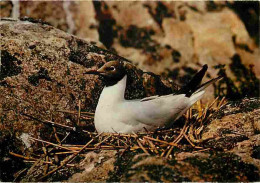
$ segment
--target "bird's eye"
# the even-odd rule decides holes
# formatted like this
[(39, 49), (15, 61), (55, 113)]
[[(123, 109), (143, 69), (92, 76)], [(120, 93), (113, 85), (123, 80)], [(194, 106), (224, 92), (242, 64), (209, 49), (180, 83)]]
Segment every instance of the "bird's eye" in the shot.
[(111, 66), (107, 68), (105, 69), (109, 71), (114, 71), (115, 69), (115, 67), (113, 66)]

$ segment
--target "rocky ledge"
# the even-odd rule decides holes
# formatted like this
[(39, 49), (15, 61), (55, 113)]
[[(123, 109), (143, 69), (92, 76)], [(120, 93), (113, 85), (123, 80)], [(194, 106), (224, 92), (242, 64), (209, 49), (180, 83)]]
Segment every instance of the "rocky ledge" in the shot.
[(226, 105), (216, 113), (214, 114), (206, 128), (202, 134), (202, 140), (199, 145), (204, 148), (197, 150), (193, 148), (183, 149), (176, 148), (171, 159), (148, 155), (143, 153), (133, 152), (128, 152), (122, 157), (114, 151), (102, 151), (98, 153), (90, 152), (84, 156), (83, 164), (80, 167), (80, 173), (74, 173), (67, 181), (101, 181), (148, 182), (160, 182), (201, 181), (218, 181), (222, 182), (253, 181), (260, 181), (260, 115), (260, 99), (244, 99), (241, 101), (231, 102)]
[[(0, 125), (1, 143), (5, 148), (1, 149), (1, 153), (4, 154), (14, 148), (23, 153), (32, 148), (36, 149), (39, 146), (30, 144), (26, 137), (31, 136), (36, 138), (40, 136), (45, 137), (45, 140), (50, 140), (50, 128), (40, 122), (47, 120), (62, 124), (75, 126), (78, 117), (73, 113), (65, 113), (60, 111), (76, 111), (80, 108), (82, 112), (94, 112), (101, 91), (103, 87), (102, 81), (96, 76), (85, 75), (84, 72), (91, 68), (98, 68), (106, 62), (113, 60), (122, 61), (127, 63), (132, 80), (126, 92), (126, 98), (140, 98), (152, 95), (170, 93), (172, 90), (170, 85), (166, 86), (159, 77), (151, 73), (146, 73), (136, 68), (125, 59), (117, 55), (95, 46), (94, 42), (89, 43), (53, 27), (44, 22), (31, 19), (16, 20), (10, 19), (0, 19), (1, 47), (0, 100), (0, 111), (1, 121)], [(94, 130), (92, 122), (89, 118), (83, 118), (76, 125), (90, 131)], [(3, 161), (5, 155), (1, 155), (1, 161)]]
[[(28, 168), (24, 161), (9, 154), (9, 152), (15, 152), (26, 156), (42, 148), (42, 144), (30, 141), (28, 137), (41, 138), (51, 141), (54, 137), (53, 133), (58, 134), (62, 132), (43, 123), (43, 121), (50, 121), (69, 126), (74, 126), (90, 131), (94, 131), (92, 121), (89, 117), (79, 118), (77, 111), (86, 112), (94, 112), (103, 84), (96, 76), (83, 75), (86, 70), (99, 67), (106, 62), (113, 60), (123, 61), (127, 63), (131, 81), (126, 92), (126, 99), (140, 98), (158, 94), (167, 94), (175, 90), (175, 86), (165, 80), (161, 80), (159, 76), (139, 70), (127, 60), (115, 54), (95, 46), (93, 42), (89, 43), (46, 24), (32, 20), (24, 20), (2, 19), (0, 23), (1, 43), (0, 104), (0, 114), (1, 118), (0, 129), (0, 151), (1, 181), (14, 181), (14, 173), (18, 173), (20, 179), (23, 171), (19, 171)], [(60, 172), (49, 177), (48, 181), (59, 181), (63, 180), (74, 181), (186, 181), (258, 181), (260, 165), (259, 161), (259, 115), (260, 105), (259, 99), (243, 99), (245, 100), (229, 104), (217, 113), (204, 130), (199, 145), (204, 148), (200, 151), (189, 148), (185, 150), (181, 149), (175, 149), (171, 160), (163, 158), (144, 155), (136, 152), (126, 152), (122, 157), (115, 151), (89, 152), (81, 155), (79, 166), (75, 167), (76, 171)], [(78, 134), (70, 136), (70, 142), (85, 143), (88, 139)], [(27, 181), (34, 181), (33, 177), (27, 176)]]

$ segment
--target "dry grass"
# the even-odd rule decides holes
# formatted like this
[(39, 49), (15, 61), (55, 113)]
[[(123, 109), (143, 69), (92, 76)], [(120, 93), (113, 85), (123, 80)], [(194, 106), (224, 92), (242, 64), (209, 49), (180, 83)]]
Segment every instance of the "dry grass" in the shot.
[[(57, 142), (50, 142), (30, 137), (31, 140), (42, 144), (42, 148), (40, 151), (34, 152), (34, 156), (30, 157), (10, 152), (11, 155), (24, 159), (27, 163), (31, 163), (32, 167), (27, 171), (27, 176), (37, 164), (41, 164), (45, 166), (43, 174), (39, 176), (38, 180), (40, 181), (65, 166), (69, 167), (74, 166), (72, 163), (76, 156), (83, 152), (105, 150), (119, 150), (120, 155), (122, 155), (127, 151), (142, 151), (147, 154), (168, 158), (172, 158), (174, 148), (181, 149), (188, 146), (196, 151), (203, 151), (204, 149), (199, 145), (202, 143), (201, 136), (203, 130), (213, 114), (226, 104), (225, 98), (220, 99), (216, 98), (212, 103), (202, 104), (200, 100), (191, 108), (186, 113), (184, 116), (185, 122), (183, 127), (159, 130), (152, 132), (125, 134), (111, 133), (107, 134), (103, 133), (99, 134), (82, 130), (81, 132), (86, 136), (86, 139), (91, 139), (85, 144), (80, 145), (70, 144), (66, 144), (62, 143), (70, 136), (70, 131), (76, 131), (77, 128), (59, 124), (49, 121), (37, 120), (45, 124), (52, 125), (53, 127), (53, 135)], [(80, 124), (80, 119), (93, 118), (93, 113), (85, 112), (81, 112), (80, 101), (79, 103), (79, 111), (60, 111), (58, 112), (69, 113), (77, 116), (77, 124)], [(61, 138), (57, 132), (56, 128), (61, 128), (68, 132)], [(17, 173), (16, 179), (22, 173)], [(24, 173), (25, 169), (20, 172)]]

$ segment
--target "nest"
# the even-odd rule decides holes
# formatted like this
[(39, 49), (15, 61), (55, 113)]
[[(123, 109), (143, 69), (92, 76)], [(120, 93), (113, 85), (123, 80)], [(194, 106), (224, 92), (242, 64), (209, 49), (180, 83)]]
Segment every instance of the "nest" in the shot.
[[(40, 181), (61, 169), (67, 167), (72, 167), (76, 165), (73, 163), (76, 157), (81, 153), (85, 153), (89, 151), (112, 150), (117, 150), (120, 156), (124, 155), (125, 152), (130, 151), (141, 151), (146, 154), (150, 155), (154, 155), (171, 159), (172, 157), (174, 148), (181, 149), (188, 147), (196, 151), (202, 151), (207, 150), (201, 145), (203, 141), (201, 137), (202, 132), (214, 113), (224, 106), (226, 102), (224, 97), (220, 101), (218, 96), (212, 103), (203, 104), (199, 101), (182, 116), (183, 121), (182, 126), (169, 129), (158, 129), (153, 132), (136, 133), (130, 134), (106, 133), (97, 134), (96, 132), (89, 132), (85, 130), (81, 130), (80, 133), (90, 140), (84, 144), (79, 144), (76, 142), (72, 144), (65, 144), (66, 139), (70, 136), (70, 132), (77, 131), (75, 127), (68, 126), (49, 121), (44, 121), (34, 118), (31, 116), (23, 114), (39, 122), (53, 126), (53, 130), (54, 142), (46, 141), (41, 139), (30, 137), (31, 140), (42, 143), (42, 148), (33, 153), (29, 156), (25, 156), (14, 152), (10, 152), (11, 155), (24, 159), (25, 162), (31, 164), (31, 167), (22, 170), (16, 173), (15, 177), (16, 177), (15, 181), (23, 174), (27, 172), (26, 176), (29, 176), (34, 168), (40, 165), (44, 167), (44, 171), (39, 175), (37, 176), (37, 180)], [(59, 111), (66, 113), (74, 114), (78, 116), (78, 122), (82, 119), (88, 119), (93, 118), (94, 114), (87, 112), (81, 112), (79, 101), (79, 111)], [(57, 132), (56, 128), (60, 128), (66, 131), (66, 136), (65, 134), (61, 140)]]

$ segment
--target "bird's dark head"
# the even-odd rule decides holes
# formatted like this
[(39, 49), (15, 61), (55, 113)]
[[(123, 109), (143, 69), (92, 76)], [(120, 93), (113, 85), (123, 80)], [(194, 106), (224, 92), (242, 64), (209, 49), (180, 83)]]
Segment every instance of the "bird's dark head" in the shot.
[(111, 85), (116, 83), (122, 79), (126, 74), (126, 69), (125, 71), (124, 63), (119, 61), (111, 61), (106, 63), (102, 66), (102, 67), (96, 70), (90, 70), (85, 73), (86, 74), (93, 74), (97, 75), (102, 76), (107, 85)]

